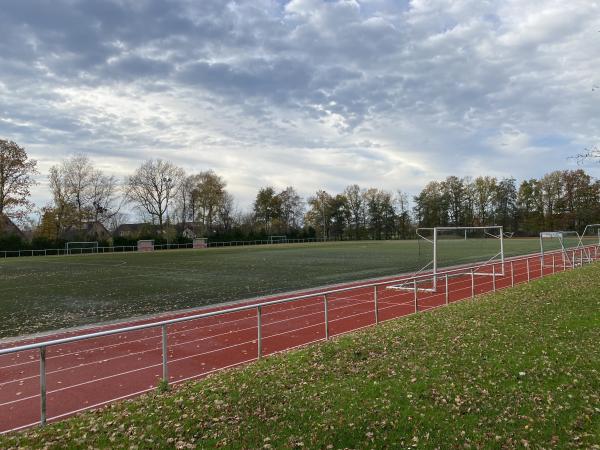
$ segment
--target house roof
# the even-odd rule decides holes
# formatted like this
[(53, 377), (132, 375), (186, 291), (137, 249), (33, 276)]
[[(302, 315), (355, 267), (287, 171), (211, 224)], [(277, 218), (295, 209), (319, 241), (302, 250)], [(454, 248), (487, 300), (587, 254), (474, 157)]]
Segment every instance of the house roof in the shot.
[(0, 235), (5, 236), (12, 235), (16, 235), (23, 238), (25, 237), (24, 233), (19, 229), (17, 225), (14, 224), (8, 216), (4, 214), (0, 214)]

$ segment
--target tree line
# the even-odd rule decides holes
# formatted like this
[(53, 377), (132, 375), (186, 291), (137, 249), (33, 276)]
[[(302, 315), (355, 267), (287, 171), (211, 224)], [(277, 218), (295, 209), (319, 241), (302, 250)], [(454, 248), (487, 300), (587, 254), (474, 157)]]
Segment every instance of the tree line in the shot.
[[(121, 180), (98, 169), (85, 154), (69, 156), (50, 168), (47, 178), (51, 200), (37, 209), (30, 201), (30, 193), (38, 174), (37, 162), (29, 157), (24, 149), (12, 141), (0, 140), (0, 215), (22, 222), (30, 221), (30, 245), (36, 247), (60, 245), (70, 231), (85, 230), (87, 224), (100, 223), (112, 232), (124, 223), (135, 221), (149, 224), (142, 236), (131, 236), (130, 240), (153, 237), (159, 240), (183, 241), (195, 236), (218, 240), (262, 239), (274, 235), (284, 235), (290, 238), (311, 237), (335, 239), (406, 239), (414, 237), (416, 227), (501, 225), (518, 235), (535, 235), (543, 230), (570, 229), (580, 230), (588, 223), (596, 222), (600, 217), (600, 183), (582, 170), (555, 171), (538, 179), (532, 178), (519, 183), (513, 178), (478, 177), (474, 178), (450, 176), (442, 181), (431, 181), (413, 198), (400, 189), (394, 192), (351, 184), (337, 194), (321, 190), (304, 199), (292, 185), (280, 190), (268, 185), (259, 189), (249, 210), (240, 210), (228, 189), (224, 178), (211, 170), (188, 173), (170, 161), (154, 159), (143, 162), (132, 174)], [(0, 246), (8, 246), (5, 235)], [(126, 211), (135, 211), (135, 220)]]

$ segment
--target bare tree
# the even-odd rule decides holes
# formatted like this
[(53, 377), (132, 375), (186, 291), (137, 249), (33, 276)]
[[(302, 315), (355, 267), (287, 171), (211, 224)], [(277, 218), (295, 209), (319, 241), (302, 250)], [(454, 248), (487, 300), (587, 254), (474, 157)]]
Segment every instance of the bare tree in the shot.
[(157, 221), (161, 232), (164, 230), (164, 225), (167, 218), (168, 208), (178, 191), (185, 174), (183, 169), (168, 161), (158, 159), (145, 161), (134, 173), (126, 179), (127, 190), (126, 195), (127, 199), (151, 217), (153, 221)]
[(68, 203), (75, 211), (74, 222), (79, 224), (88, 220), (98, 221), (108, 224), (112, 216), (118, 212), (121, 206), (117, 197), (118, 186), (117, 179), (111, 175), (106, 175), (95, 167), (87, 155), (77, 154), (65, 159), (58, 165), (51, 167), (49, 179), (53, 192), (55, 208), (61, 209)]
[(282, 223), (287, 233), (288, 233), (293, 229), (297, 229), (301, 227), (305, 210), (305, 205), (303, 200), (293, 187), (289, 186), (287, 188), (278, 194), (280, 202), (281, 216)]
[(36, 168), (37, 161), (29, 158), (25, 150), (14, 142), (0, 139), (0, 213), (19, 220), (23, 219), (33, 206), (29, 199), (31, 186), (35, 185), (34, 175), (38, 173)]

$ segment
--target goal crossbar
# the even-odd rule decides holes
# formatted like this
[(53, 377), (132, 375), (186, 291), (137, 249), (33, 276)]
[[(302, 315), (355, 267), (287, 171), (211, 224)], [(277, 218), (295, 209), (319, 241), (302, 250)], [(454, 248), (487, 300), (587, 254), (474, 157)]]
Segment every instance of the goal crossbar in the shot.
[[(504, 232), (502, 226), (469, 226), (465, 227), (421, 227), (416, 230), (417, 237), (431, 243), (433, 247), (433, 255), (431, 260), (417, 271), (413, 276), (416, 276), (431, 268), (431, 287), (417, 287), (417, 282), (411, 283), (402, 283), (393, 286), (389, 286), (388, 289), (405, 290), (416, 290), (427, 292), (437, 292), (438, 266), (438, 233), (441, 231), (464, 231), (466, 240), (468, 231), (477, 230), (483, 230), (483, 235), (499, 240), (500, 244), (499, 251), (488, 259), (477, 266), (473, 272), (473, 275), (482, 276), (504, 276), (505, 267), (504, 260)], [(480, 271), (476, 269), (480, 269), (496, 261), (502, 266), (497, 273), (494, 266), (492, 272)], [(427, 237), (425, 232), (431, 232), (432, 238)], [(491, 232), (491, 230), (497, 230), (498, 234)]]
[[(583, 253), (586, 253), (583, 243), (581, 235), (575, 231), (545, 231), (539, 233), (540, 249), (540, 259), (543, 267), (552, 267), (553, 265), (546, 264), (544, 256), (546, 251), (544, 247), (544, 240), (551, 239), (556, 239), (561, 247), (557, 250), (563, 254), (563, 265), (558, 267), (566, 266), (564, 267), (573, 267), (578, 264), (573, 255), (569, 255), (569, 251), (573, 252), (581, 248)], [(571, 236), (577, 240), (573, 247), (565, 246), (565, 238)]]
[[(586, 258), (587, 262), (591, 262), (592, 258), (590, 246), (594, 246), (599, 247), (600, 245), (600, 224), (589, 224), (585, 226), (583, 233), (579, 237), (578, 248), (581, 248)], [(588, 237), (588, 230), (593, 230), (594, 228), (596, 231), (595, 236), (593, 235), (591, 237), (596, 237), (597, 241), (591, 244), (586, 244), (584, 241), (585, 238)]]
[[(91, 249), (93, 253), (98, 251), (99, 243), (96, 241), (70, 241), (65, 244), (65, 249), (67, 254), (71, 254), (72, 250), (87, 250)], [(85, 247), (82, 245), (87, 245)]]

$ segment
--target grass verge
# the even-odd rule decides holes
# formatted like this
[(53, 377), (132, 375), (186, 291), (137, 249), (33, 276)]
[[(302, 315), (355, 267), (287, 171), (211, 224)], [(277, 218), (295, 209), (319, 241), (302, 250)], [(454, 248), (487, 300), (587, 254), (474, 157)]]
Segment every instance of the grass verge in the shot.
[(427, 313), (396, 320), (324, 343), (266, 359), (242, 368), (219, 373), (204, 380), (117, 404), (48, 427), (0, 437), (0, 448), (325, 448), (600, 448), (600, 265), (596, 264), (490, 295)]

